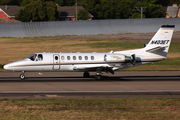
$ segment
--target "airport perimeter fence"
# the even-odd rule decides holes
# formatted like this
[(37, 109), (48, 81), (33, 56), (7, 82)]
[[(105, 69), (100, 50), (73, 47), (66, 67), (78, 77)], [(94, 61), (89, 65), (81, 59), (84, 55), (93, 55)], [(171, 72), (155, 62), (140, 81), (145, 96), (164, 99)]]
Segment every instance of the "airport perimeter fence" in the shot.
[(0, 23), (0, 37), (28, 37), (49, 36), (53, 36), (72, 35), (91, 35), (106, 34), (110, 34), (131, 33), (144, 33), (155, 32), (159, 29), (161, 25), (165, 25), (167, 24), (171, 25), (175, 25), (175, 30), (178, 31), (180, 30), (180, 19), (178, 18), (153, 18), (149, 19), (125, 19), (105, 20), (95, 20), (87, 21), (89, 20), (83, 21), (64, 21), (44, 22), (33, 22), (13, 23)]

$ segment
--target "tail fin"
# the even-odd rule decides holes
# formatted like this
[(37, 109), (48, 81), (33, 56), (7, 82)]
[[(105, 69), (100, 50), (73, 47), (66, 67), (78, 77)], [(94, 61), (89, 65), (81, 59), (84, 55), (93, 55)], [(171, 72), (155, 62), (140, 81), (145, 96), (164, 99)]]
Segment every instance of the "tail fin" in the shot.
[(172, 37), (175, 25), (164, 25), (160, 27), (160, 28), (154, 36), (150, 41), (145, 48), (146, 52), (149, 52), (161, 55), (165, 57), (166, 57), (167, 54), (170, 46), (170, 44)]

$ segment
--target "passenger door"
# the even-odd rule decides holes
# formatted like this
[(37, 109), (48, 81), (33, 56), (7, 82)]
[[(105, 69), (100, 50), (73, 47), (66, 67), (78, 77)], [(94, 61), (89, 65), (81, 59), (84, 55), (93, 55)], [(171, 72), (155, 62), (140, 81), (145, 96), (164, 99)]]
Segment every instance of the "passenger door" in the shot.
[(54, 54), (53, 57), (53, 68), (51, 69), (55, 70), (59, 70), (60, 68), (60, 56), (58, 54)]

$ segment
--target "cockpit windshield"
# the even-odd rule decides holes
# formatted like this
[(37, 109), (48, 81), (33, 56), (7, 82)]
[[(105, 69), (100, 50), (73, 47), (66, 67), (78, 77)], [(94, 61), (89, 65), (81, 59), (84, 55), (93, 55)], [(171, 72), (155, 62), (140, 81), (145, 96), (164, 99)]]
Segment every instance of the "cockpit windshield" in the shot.
[(33, 61), (42, 61), (43, 59), (43, 55), (41, 54), (34, 54), (29, 57), (28, 58)]
[(37, 54), (34, 54), (29, 57), (28, 58), (33, 61), (36, 59)]

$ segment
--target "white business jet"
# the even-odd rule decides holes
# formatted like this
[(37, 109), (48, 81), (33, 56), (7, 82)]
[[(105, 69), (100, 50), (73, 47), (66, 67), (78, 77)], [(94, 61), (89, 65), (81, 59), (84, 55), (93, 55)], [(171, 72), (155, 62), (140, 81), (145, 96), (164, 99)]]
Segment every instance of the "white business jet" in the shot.
[(106, 72), (109, 73), (114, 74), (114, 71), (139, 65), (141, 65), (158, 61), (163, 60), (166, 58), (170, 44), (175, 25), (164, 25), (160, 27), (160, 28), (154, 36), (146, 46), (146, 47), (139, 49), (120, 51), (113, 52), (113, 51), (106, 53), (52, 53), (36, 53), (25, 59), (7, 64), (4, 67), (4, 69), (14, 71), (21, 71), (20, 78), (23, 80), (25, 77), (24, 73), (27, 72), (33, 71), (34, 72), (50, 72), (54, 71), (59, 72), (84, 72), (83, 76), (86, 78), (90, 77), (89, 76), (89, 72), (96, 72), (95, 79), (100, 81), (102, 72)]

